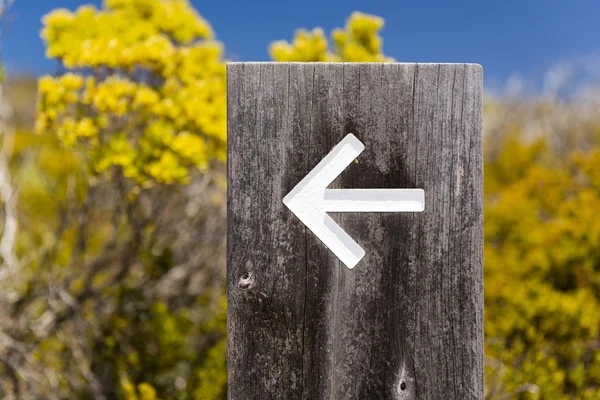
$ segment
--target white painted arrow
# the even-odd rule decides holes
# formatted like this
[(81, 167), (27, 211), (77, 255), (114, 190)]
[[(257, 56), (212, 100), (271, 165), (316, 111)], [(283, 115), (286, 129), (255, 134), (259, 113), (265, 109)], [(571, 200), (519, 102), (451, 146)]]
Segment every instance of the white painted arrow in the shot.
[(343, 140), (334, 147), (332, 151), (291, 190), (283, 199), (283, 203), (351, 270), (365, 255), (365, 251), (330, 217), (325, 213), (330, 212), (422, 212), (424, 208), (424, 189), (326, 189), (329, 184), (351, 164), (366, 147), (352, 134), (348, 134)]

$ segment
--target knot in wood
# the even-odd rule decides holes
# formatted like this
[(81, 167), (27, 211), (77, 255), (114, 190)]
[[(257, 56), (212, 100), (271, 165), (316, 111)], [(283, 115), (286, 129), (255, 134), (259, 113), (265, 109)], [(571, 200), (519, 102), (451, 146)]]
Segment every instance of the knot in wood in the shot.
[(253, 274), (249, 272), (244, 272), (240, 277), (238, 283), (238, 287), (243, 290), (246, 290), (252, 287), (254, 282), (254, 278)]

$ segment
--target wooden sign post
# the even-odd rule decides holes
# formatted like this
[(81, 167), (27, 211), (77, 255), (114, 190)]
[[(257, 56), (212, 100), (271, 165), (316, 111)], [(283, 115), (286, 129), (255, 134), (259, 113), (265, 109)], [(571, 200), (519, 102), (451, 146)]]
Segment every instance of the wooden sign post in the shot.
[(324, 63), (229, 63), (228, 68), (228, 342), (229, 398), (234, 400), (267, 399), (431, 399), (448, 400), (483, 399), (483, 252), (482, 67), (470, 64)]

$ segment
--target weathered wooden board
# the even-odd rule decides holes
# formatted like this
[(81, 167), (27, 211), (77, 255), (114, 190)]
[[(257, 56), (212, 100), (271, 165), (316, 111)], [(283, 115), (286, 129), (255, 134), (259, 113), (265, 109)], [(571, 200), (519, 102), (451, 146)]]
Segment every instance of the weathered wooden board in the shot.
[[(228, 362), (230, 399), (429, 399), (483, 399), (483, 274), (482, 67), (473, 64), (229, 63), (228, 68)], [(422, 188), (425, 192), (425, 211), (421, 213), (351, 213), (331, 215), (366, 251), (366, 256), (350, 271), (281, 202), (286, 194), (348, 133), (354, 133), (367, 146), (356, 163), (349, 167), (331, 187), (342, 188)]]

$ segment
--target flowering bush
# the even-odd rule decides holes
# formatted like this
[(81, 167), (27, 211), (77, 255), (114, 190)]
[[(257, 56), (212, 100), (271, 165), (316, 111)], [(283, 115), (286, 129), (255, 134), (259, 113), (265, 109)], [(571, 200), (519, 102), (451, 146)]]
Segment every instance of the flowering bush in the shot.
[(35, 126), (38, 132), (55, 132), (66, 146), (84, 146), (90, 169), (97, 174), (117, 165), (126, 177), (146, 188), (156, 183), (184, 183), (189, 181), (190, 168), (205, 169), (213, 159), (223, 160), (225, 156), (225, 70), (221, 45), (215, 41), (209, 24), (197, 14), (186, 0), (163, 1), (159, 0), (109, 0), (102, 11), (86, 5), (75, 12), (59, 9), (45, 17), (42, 35), (47, 45), (47, 56), (58, 59), (65, 67), (72, 71), (58, 77), (45, 76), (39, 80), (39, 109)]

